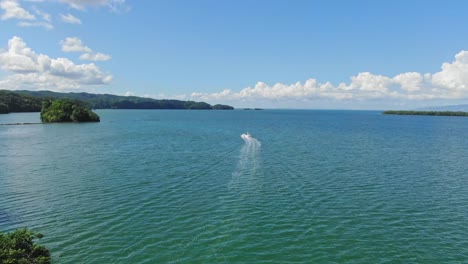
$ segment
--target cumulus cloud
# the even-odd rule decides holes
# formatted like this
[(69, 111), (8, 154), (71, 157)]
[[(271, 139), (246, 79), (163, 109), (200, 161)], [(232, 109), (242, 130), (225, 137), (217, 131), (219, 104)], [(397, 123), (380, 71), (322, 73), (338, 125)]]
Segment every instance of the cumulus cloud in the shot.
[(34, 20), (37, 18), (36, 17), (21, 7), (17, 0), (4, 0), (0, 1), (0, 9), (4, 10), (4, 13), (0, 16), (1, 20), (15, 19), (24, 20)]
[(60, 15), (62, 22), (72, 24), (81, 24), (81, 20), (70, 14), (65, 15), (61, 14)]
[(92, 52), (92, 49), (84, 45), (84, 44), (79, 38), (75, 37), (67, 37), (66, 39), (61, 41), (60, 43), (62, 46), (62, 51), (67, 52), (80, 52), (87, 53)]
[(443, 63), (442, 67), (442, 71), (436, 73), (432, 75), (432, 83), (439, 87), (444, 89), (448, 89), (453, 91), (457, 91), (466, 93), (468, 90), (468, 51), (462, 51), (455, 56), (455, 61), (451, 63)]
[(101, 53), (95, 52), (90, 48), (85, 45), (79, 38), (75, 37), (69, 37), (59, 43), (62, 45), (62, 51), (67, 52), (78, 52), (83, 54), (80, 57), (81, 60), (96, 61), (106, 61), (111, 59), (111, 56)]
[(8, 48), (5, 50), (0, 50), (0, 67), (2, 70), (11, 73), (2, 80), (0, 80), (0, 87), (7, 89), (22, 89), (26, 88), (33, 89), (39, 89), (62, 90), (77, 88), (83, 88), (87, 86), (96, 86), (109, 84), (112, 80), (112, 76), (104, 73), (93, 63), (87, 64), (77, 64), (66, 58), (52, 58), (43, 54), (38, 54), (28, 47), (26, 43), (20, 38), (15, 36), (8, 41)]
[(364, 72), (351, 77), (349, 83), (342, 83), (335, 85), (329, 82), (321, 83), (315, 79), (309, 79), (303, 83), (299, 82), (292, 84), (277, 83), (273, 85), (269, 85), (263, 82), (258, 82), (255, 86), (245, 88), (238, 92), (234, 92), (228, 89), (215, 93), (192, 93), (190, 98), (209, 101), (262, 100), (305, 100), (324, 99), (347, 100), (392, 99), (408, 99), (413, 100), (436, 99), (463, 99), (468, 98), (468, 51), (462, 51), (456, 55), (454, 61), (450, 63), (443, 63), (440, 71), (432, 74), (430, 73), (423, 74), (416, 72), (408, 72), (399, 74), (393, 77), (373, 74), (369, 72)]
[(4, 13), (0, 16), (1, 20), (16, 19), (21, 21), (16, 25), (23, 27), (43, 27), (47, 29), (52, 29), (53, 25), (51, 23), (51, 19), (52, 21), (51, 15), (36, 8), (33, 8), (34, 12), (42, 19), (42, 21), (38, 21), (36, 16), (32, 14), (20, 6), (19, 2), (16, 0), (0, 0), (0, 9), (4, 10)]

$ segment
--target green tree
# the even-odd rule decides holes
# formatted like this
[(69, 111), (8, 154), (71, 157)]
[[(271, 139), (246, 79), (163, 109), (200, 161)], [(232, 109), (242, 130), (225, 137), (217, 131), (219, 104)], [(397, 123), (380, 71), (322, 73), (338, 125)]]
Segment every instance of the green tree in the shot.
[(100, 120), (99, 116), (93, 112), (87, 107), (85, 103), (77, 100), (65, 99), (58, 99), (60, 100), (50, 101), (47, 100), (43, 102), (40, 116), (42, 122), (46, 123), (57, 122), (99, 122)]
[(197, 110), (211, 110), (212, 108), (212, 106), (204, 102), (200, 102), (188, 101), (185, 103), (185, 107), (186, 109)]
[(22, 228), (10, 233), (0, 233), (0, 263), (5, 264), (46, 264), (51, 263), (51, 259), (49, 251), (46, 247), (34, 243), (33, 239), (39, 239), (43, 237), (41, 233), (36, 233), (26, 228)]

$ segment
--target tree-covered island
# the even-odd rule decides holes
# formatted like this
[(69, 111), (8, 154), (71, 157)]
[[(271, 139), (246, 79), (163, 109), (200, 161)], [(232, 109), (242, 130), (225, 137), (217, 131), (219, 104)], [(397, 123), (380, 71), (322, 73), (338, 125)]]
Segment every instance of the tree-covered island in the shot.
[(65, 99), (61, 99), (53, 101), (44, 100), (42, 104), (42, 108), (40, 116), (42, 122), (46, 123), (61, 122), (100, 122), (100, 117), (90, 109), (82, 102), (77, 100)]
[(384, 111), (383, 114), (394, 115), (419, 115), (438, 116), (468, 116), (468, 112), (456, 111), (420, 111), (400, 110), (387, 110), (389, 111)]

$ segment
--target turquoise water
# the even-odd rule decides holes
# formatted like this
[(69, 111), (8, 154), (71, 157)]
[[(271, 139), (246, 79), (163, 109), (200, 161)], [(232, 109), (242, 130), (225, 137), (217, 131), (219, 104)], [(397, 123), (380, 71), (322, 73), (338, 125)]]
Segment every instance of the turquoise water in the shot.
[[(317, 111), (283, 110), (248, 111), (100, 110), (101, 123), (0, 126), (0, 231), (7, 231), (27, 226), (46, 235), (41, 241), (52, 251), (54, 263), (468, 263), (468, 117), (390, 116), (370, 111)], [(0, 115), (0, 123), (38, 122), (38, 113)], [(245, 141), (239, 136), (247, 131), (255, 138)]]

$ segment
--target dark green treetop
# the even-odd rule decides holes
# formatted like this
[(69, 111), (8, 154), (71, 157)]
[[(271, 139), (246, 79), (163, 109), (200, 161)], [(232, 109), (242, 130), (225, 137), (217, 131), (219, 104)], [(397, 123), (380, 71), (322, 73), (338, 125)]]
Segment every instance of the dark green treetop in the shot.
[(99, 122), (100, 120), (99, 116), (89, 109), (86, 104), (82, 102), (77, 100), (65, 99), (61, 99), (53, 101), (44, 100), (42, 104), (42, 108), (40, 116), (42, 122), (46, 123), (57, 122)]
[(40, 111), (42, 99), (33, 96), (27, 95), (23, 95), (12, 91), (0, 90), (0, 113), (21, 112), (36, 112)]
[(215, 110), (234, 110), (234, 107), (227, 105), (217, 104), (213, 106), (212, 109)]
[(34, 233), (26, 228), (22, 228), (10, 233), (0, 233), (0, 263), (5, 264), (47, 264), (51, 263), (51, 259), (50, 254), (47, 248), (43, 246), (34, 243), (33, 239), (39, 239), (43, 237), (41, 233)]

